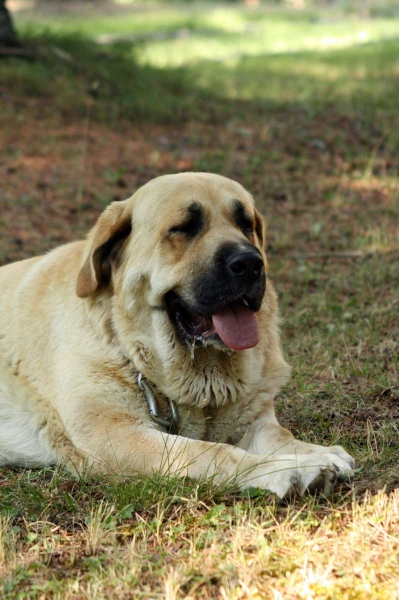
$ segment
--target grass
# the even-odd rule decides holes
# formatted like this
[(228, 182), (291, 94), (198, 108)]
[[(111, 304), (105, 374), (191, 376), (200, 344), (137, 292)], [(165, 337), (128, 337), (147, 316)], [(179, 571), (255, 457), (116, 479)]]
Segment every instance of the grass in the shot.
[[(20, 33), (36, 58), (34, 62), (9, 61), (0, 65), (2, 86), (16, 98), (39, 97), (44, 104), (50, 101), (59, 112), (85, 114), (88, 103), (92, 103), (91, 116), (114, 127), (124, 118), (164, 123), (186, 121), (191, 119), (225, 121), (226, 115), (235, 116), (235, 102), (240, 101), (242, 111), (250, 114), (274, 110), (280, 106), (300, 107), (313, 113), (333, 107), (359, 114), (370, 121), (378, 113), (393, 115), (397, 89), (399, 16), (394, 11), (390, 18), (377, 17), (368, 20), (355, 15), (343, 17), (341, 13), (307, 11), (298, 13), (262, 7), (256, 10), (220, 5), (162, 6), (153, 11), (105, 3), (99, 11), (92, 3), (83, 4), (80, 10), (45, 3), (34, 10), (16, 12), (15, 17)], [(392, 136), (396, 138), (397, 127), (391, 127)]]
[[(183, 117), (193, 95), (191, 74), (178, 68), (165, 72), (151, 66), (139, 66), (136, 61), (134, 49), (130, 43), (116, 43), (103, 49), (91, 39), (81, 34), (31, 31), (25, 36), (26, 43), (36, 57), (35, 63), (23, 62), (17, 59), (1, 66), (2, 84), (16, 99), (39, 98), (46, 104), (50, 101), (53, 109), (65, 114), (76, 114), (85, 115), (91, 104), (93, 117), (100, 121), (105, 121), (111, 126), (121, 118), (156, 120), (164, 121)], [(175, 99), (182, 96), (177, 107)]]
[(250, 492), (246, 497), (231, 494), (223, 498), (211, 495), (207, 489), (171, 480), (119, 482), (70, 481), (62, 472), (8, 474), (9, 492), (26, 513), (22, 526), (13, 526), (14, 547), (8, 551), (7, 566), (13, 573), (4, 583), (3, 593), (5, 598), (35, 598), (46, 597), (87, 598), (154, 597), (177, 598), (263, 598), (272, 593), (277, 597), (322, 598), (396, 598), (399, 550), (397, 541), (398, 493), (367, 495), (361, 500), (339, 497), (328, 503), (309, 498), (305, 504), (283, 506), (264, 492)]
[[(217, 171), (240, 181), (251, 190), (269, 223), (267, 244), (272, 277), (281, 299), (283, 344), (294, 375), (276, 401), (280, 420), (303, 440), (325, 444), (341, 443), (356, 457), (358, 469), (352, 482), (343, 484), (329, 500), (308, 497), (283, 504), (268, 493), (254, 489), (245, 494), (163, 478), (74, 480), (61, 469), (26, 470), (3, 469), (0, 475), (0, 597), (9, 598), (288, 598), (347, 600), (399, 598), (399, 454), (398, 319), (399, 259), (398, 110), (398, 41), (384, 37), (397, 35), (395, 14), (386, 29), (378, 19), (346, 21), (339, 13), (334, 23), (325, 22), (331, 12), (246, 11), (238, 5), (228, 9), (167, 6), (154, 12), (111, 12), (98, 16), (91, 4), (90, 20), (70, 13), (55, 23), (51, 10), (17, 16), (19, 28), (39, 58), (31, 64), (12, 60), (0, 64), (1, 124), (4, 151), (1, 158), (0, 264), (28, 257), (84, 235), (104, 206), (113, 199), (122, 199), (147, 180), (166, 172), (193, 169)], [(148, 37), (147, 43), (123, 39), (100, 45), (92, 38), (117, 33)], [(321, 42), (324, 36), (341, 37), (342, 47), (328, 48)], [(273, 47), (279, 35), (292, 45), (282, 52)], [(371, 43), (358, 43), (357, 32), (367, 29)], [(185, 30), (185, 37), (176, 37), (175, 30)]]

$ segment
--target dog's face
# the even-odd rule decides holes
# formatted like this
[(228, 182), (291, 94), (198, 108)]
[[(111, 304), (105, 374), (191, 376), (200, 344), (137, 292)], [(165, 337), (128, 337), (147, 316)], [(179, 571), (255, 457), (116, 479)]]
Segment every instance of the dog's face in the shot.
[(89, 249), (78, 278), (77, 293), (82, 297), (100, 293), (111, 285), (121, 304), (137, 318), (154, 311), (162, 311), (168, 324), (183, 345), (194, 346), (215, 346), (221, 349), (241, 350), (255, 346), (259, 339), (258, 323), (256, 313), (260, 309), (266, 286), (266, 258), (264, 252), (264, 228), (262, 219), (256, 210), (251, 196), (237, 183), (217, 175), (188, 173), (157, 178), (140, 189), (131, 199), (111, 205), (100, 218), (89, 239)]

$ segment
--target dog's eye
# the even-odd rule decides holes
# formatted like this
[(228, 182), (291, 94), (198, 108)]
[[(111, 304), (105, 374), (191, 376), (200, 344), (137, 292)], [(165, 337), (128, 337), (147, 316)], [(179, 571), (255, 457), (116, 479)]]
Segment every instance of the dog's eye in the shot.
[(173, 227), (169, 229), (168, 234), (180, 234), (185, 235), (191, 238), (195, 237), (199, 232), (202, 226), (202, 221), (194, 218), (190, 218), (189, 220), (179, 225)]
[(203, 211), (201, 207), (197, 202), (193, 202), (188, 208), (188, 213), (186, 217), (186, 220), (182, 223), (173, 227), (168, 230), (168, 234), (175, 234), (184, 235), (189, 238), (193, 238), (200, 232), (204, 225), (204, 216)]
[(244, 233), (249, 232), (247, 233), (252, 233), (253, 231), (253, 224), (250, 218), (246, 216), (242, 218), (240, 223), (239, 224), (240, 227)]
[(238, 226), (244, 234), (247, 238), (248, 237), (253, 233), (254, 227), (253, 223), (249, 216), (245, 214), (241, 214), (236, 220)]
[(235, 222), (247, 238), (253, 233), (254, 228), (254, 224), (251, 218), (246, 211), (242, 203), (237, 200), (234, 204), (234, 218)]

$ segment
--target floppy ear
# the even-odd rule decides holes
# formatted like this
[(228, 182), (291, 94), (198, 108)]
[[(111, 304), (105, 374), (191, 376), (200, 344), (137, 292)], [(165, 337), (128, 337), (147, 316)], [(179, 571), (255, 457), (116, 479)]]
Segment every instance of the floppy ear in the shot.
[(131, 211), (127, 206), (127, 201), (119, 201), (111, 204), (100, 216), (96, 224), (89, 234), (87, 243), (87, 247), (78, 277), (77, 281), (76, 290), (78, 297), (85, 298), (93, 294), (102, 286), (109, 282), (111, 275), (111, 265), (122, 245), (124, 241), (131, 232)]
[(256, 208), (255, 211), (255, 231), (258, 238), (260, 242), (262, 248), (264, 248), (265, 242), (265, 234), (266, 230), (265, 223), (264, 219), (261, 214)]

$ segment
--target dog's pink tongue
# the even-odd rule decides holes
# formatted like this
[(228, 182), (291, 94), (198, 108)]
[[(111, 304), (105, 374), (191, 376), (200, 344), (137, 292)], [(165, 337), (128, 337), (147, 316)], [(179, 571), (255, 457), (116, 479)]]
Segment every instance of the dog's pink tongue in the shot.
[(224, 308), (212, 315), (212, 320), (216, 331), (224, 343), (231, 349), (238, 351), (251, 348), (257, 344), (259, 340), (259, 329), (257, 315), (240, 301)]

